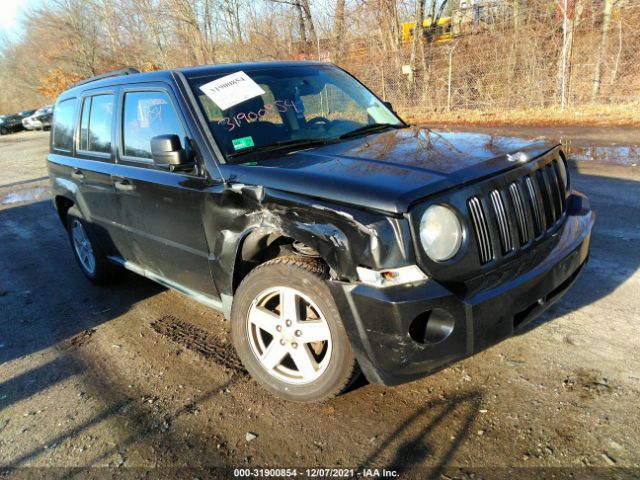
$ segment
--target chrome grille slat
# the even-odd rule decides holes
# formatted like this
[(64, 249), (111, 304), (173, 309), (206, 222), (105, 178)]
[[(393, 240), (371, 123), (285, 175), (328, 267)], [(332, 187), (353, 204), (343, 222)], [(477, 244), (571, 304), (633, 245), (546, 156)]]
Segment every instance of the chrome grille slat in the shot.
[(540, 189), (546, 218), (546, 225), (548, 229), (556, 222), (556, 214), (553, 202), (553, 196), (551, 190), (550, 182), (545, 170), (544, 167), (536, 171), (536, 175)]
[(554, 160), (553, 167), (555, 172), (558, 185), (558, 190), (560, 194), (561, 212), (563, 215), (566, 211), (566, 191), (564, 183), (562, 179), (562, 175), (560, 173), (559, 166), (558, 162), (562, 162), (561, 158), (560, 160)]
[(500, 191), (496, 190), (493, 190), (490, 195), (491, 200), (498, 225), (502, 247), (503, 247), (503, 253), (507, 253), (511, 251), (515, 248), (512, 241), (511, 233), (506, 210)]
[(489, 231), (489, 227), (485, 213), (481, 201), (478, 197), (473, 197), (468, 200), (468, 205), (475, 231), (481, 263), (484, 264), (488, 262), (494, 258), (493, 248)]
[(535, 226), (535, 236), (541, 235), (546, 230), (546, 226), (544, 219), (543, 209), (537, 187), (531, 177), (527, 176), (525, 180), (530, 203), (533, 214)]
[(529, 226), (529, 222), (525, 211), (525, 207), (520, 187), (516, 182), (512, 182), (509, 187), (509, 191), (513, 205), (514, 205), (516, 219), (520, 236), (520, 244), (521, 246), (529, 242), (530, 238)]
[(555, 168), (552, 163), (546, 165), (547, 176), (549, 180), (552, 197), (552, 201), (555, 212), (554, 219), (559, 219), (562, 215), (562, 201), (561, 197), (560, 188), (558, 179)]

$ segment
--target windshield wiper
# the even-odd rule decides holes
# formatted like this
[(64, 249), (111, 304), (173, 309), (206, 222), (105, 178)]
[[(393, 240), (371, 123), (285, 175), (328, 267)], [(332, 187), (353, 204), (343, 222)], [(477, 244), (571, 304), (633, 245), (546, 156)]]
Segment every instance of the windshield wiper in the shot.
[(381, 123), (377, 124), (368, 124), (345, 133), (336, 138), (342, 139), (357, 135), (359, 134), (373, 132), (386, 129), (387, 128), (404, 128), (404, 125), (398, 124)]
[(308, 147), (327, 144), (335, 142), (335, 140), (330, 138), (311, 138), (307, 139), (296, 139), (282, 140), (266, 145), (248, 147), (236, 152), (230, 153), (227, 156), (231, 158), (250, 153), (276, 150), (281, 148), (294, 147)]

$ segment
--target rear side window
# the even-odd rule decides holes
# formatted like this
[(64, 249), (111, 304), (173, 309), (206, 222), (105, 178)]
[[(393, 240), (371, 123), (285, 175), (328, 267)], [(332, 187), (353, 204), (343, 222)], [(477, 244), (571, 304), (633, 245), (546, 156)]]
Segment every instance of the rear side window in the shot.
[(52, 138), (52, 144), (55, 149), (67, 151), (71, 151), (73, 143), (73, 137), (74, 117), (77, 101), (78, 100), (74, 98), (59, 102), (55, 107), (54, 112), (54, 116)]
[(111, 136), (113, 117), (114, 96), (111, 94), (103, 94), (85, 98), (82, 111), (80, 134), (80, 142), (79, 149), (85, 151), (103, 153), (111, 153)]
[(130, 92), (125, 94), (123, 122), (123, 135), (124, 155), (139, 158), (151, 159), (150, 139), (158, 135), (171, 134), (178, 135), (182, 140), (184, 136), (184, 131), (169, 97), (166, 93), (157, 91), (148, 91), (146, 92)]

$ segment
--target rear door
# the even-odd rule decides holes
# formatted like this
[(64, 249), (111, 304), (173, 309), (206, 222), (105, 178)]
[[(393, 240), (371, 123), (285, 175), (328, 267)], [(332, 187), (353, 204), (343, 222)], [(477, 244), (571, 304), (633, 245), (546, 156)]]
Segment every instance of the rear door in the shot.
[(56, 105), (50, 152), (48, 158), (56, 188), (73, 195), (75, 203), (91, 229), (105, 248), (109, 248), (111, 241), (110, 231), (115, 215), (115, 194), (111, 181), (111, 171), (113, 167), (113, 113), (114, 91), (101, 91), (95, 94), (100, 96), (100, 108), (96, 107), (93, 112), (94, 138), (90, 143), (86, 141), (91, 115), (91, 95), (62, 99)]
[(72, 175), (81, 187), (87, 211), (83, 213), (90, 222), (105, 248), (110, 252), (114, 251), (114, 245), (115, 237), (118, 233), (114, 226), (114, 221), (117, 215), (115, 191), (111, 181), (111, 173), (114, 167), (115, 105), (117, 90), (112, 88), (88, 91), (82, 96), (80, 104), (80, 114), (75, 137), (75, 151), (76, 163)]
[(153, 136), (165, 134), (175, 134), (179, 136), (183, 146), (189, 154), (189, 132), (172, 90), (168, 84), (139, 84), (134, 87), (123, 88), (119, 96), (118, 160), (112, 175), (114, 188), (117, 192), (120, 228), (129, 235), (131, 248), (124, 259), (160, 277), (177, 288), (200, 293), (213, 298), (218, 296), (210, 273), (208, 249), (204, 232), (202, 211), (207, 185), (203, 177), (193, 173), (168, 171), (155, 165), (151, 157), (150, 141)]

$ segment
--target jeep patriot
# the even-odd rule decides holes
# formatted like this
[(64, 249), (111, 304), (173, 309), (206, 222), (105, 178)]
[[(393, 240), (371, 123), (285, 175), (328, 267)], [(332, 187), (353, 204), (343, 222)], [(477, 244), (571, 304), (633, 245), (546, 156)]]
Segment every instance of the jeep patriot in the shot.
[(97, 285), (114, 281), (123, 267), (176, 290), (223, 313), (230, 320), (233, 343), (242, 362), (253, 377), (272, 393), (295, 402), (321, 401), (341, 393), (362, 372), (369, 381), (391, 385), (414, 380), (505, 339), (548, 308), (568, 290), (587, 260), (594, 217), (587, 198), (572, 188), (565, 156), (559, 144), (474, 133), (429, 130), (408, 125), (390, 107), (350, 74), (334, 65), (314, 62), (269, 62), (200, 66), (148, 73), (127, 69), (88, 79), (61, 94), (56, 101), (48, 162), (54, 205), (68, 233), (74, 257), (85, 276)]

